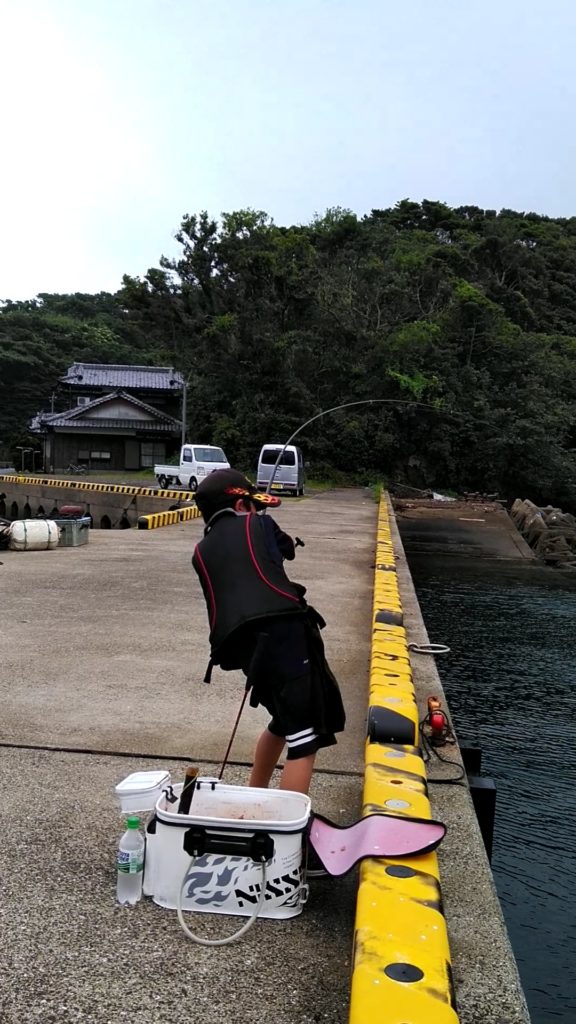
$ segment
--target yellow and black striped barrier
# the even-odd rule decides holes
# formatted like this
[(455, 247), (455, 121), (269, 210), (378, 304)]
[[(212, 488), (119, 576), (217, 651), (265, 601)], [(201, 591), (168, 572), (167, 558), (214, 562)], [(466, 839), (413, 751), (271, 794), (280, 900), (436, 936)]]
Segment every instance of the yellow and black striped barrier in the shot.
[(26, 476), (19, 476), (12, 474), (0, 475), (0, 482), (46, 486), (96, 492), (122, 494), (136, 496), (184, 500), (188, 501), (194, 499), (194, 492), (170, 489), (159, 489), (143, 486), (97, 483), (84, 480), (58, 480), (53, 478)]
[[(356, 911), (353, 965), (349, 1024), (457, 1024), (446, 923), (443, 915), (438, 862), (435, 852), (411, 857), (367, 859), (362, 862)], [(410, 817), (431, 818), (424, 764), (419, 746), (418, 715), (397, 577), (387, 501), (384, 495), (379, 506), (370, 682), (368, 739), (366, 744), (363, 813), (385, 812)]]
[(201, 516), (200, 510), (195, 506), (187, 506), (179, 509), (139, 516), (137, 522), (137, 527), (140, 531), (144, 529), (148, 530), (184, 522), (197, 518)]

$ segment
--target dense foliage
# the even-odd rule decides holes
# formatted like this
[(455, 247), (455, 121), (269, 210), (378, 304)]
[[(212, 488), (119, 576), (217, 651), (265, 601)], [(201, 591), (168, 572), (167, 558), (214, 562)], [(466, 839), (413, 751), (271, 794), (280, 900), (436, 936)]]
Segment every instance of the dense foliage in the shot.
[(72, 360), (174, 364), (188, 377), (189, 437), (222, 444), (235, 462), (252, 467), (262, 442), (285, 439), (299, 424), (321, 410), (343, 402), (371, 398), (393, 399), (406, 404), (360, 406), (322, 418), (300, 435), (306, 457), (316, 474), (331, 469), (352, 471), (355, 479), (380, 477), (440, 488), (492, 491), (573, 505), (576, 497), (576, 218), (556, 219), (506, 210), (499, 212), (408, 200), (360, 218), (345, 210), (333, 209), (306, 226), (278, 227), (263, 213), (248, 210), (223, 215), (219, 224), (205, 213), (184, 217), (177, 238), (182, 248), (177, 260), (164, 259), (142, 279), (126, 277), (117, 294), (42, 295), (30, 302), (6, 302), (0, 310), (0, 444), (22, 444), (30, 414), (49, 406), (58, 376)]

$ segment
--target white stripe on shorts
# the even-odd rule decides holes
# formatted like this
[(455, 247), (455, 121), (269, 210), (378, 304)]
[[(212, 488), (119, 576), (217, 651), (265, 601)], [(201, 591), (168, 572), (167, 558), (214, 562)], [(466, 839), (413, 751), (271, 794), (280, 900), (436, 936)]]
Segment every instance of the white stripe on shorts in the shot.
[(309, 727), (294, 734), (291, 734), (286, 737), (287, 741), (288, 742), (299, 739), (306, 736), (307, 737), (313, 734), (313, 728)]
[(291, 749), (312, 742), (317, 739), (317, 735), (311, 730), (306, 730), (304, 735), (300, 734), (301, 738), (295, 739), (288, 737), (286, 737), (288, 748)]

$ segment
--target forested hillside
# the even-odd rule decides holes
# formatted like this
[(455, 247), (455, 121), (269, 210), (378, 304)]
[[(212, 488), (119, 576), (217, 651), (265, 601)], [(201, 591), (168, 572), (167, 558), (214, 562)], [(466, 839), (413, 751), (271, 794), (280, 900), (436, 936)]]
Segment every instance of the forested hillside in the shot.
[(175, 261), (163, 259), (141, 279), (126, 277), (117, 294), (41, 295), (32, 302), (5, 302), (0, 310), (0, 444), (5, 450), (25, 440), (28, 418), (40, 408), (48, 408), (58, 377), (72, 360), (172, 364), (189, 376), (189, 437), (222, 444), (233, 460), (250, 467), (262, 442), (285, 439), (300, 423), (326, 407), (357, 399), (384, 398), (410, 403), (359, 407), (321, 419), (300, 436), (313, 471), (350, 470), (356, 479), (404, 480), (418, 486), (493, 491), (574, 506), (576, 493), (576, 218), (554, 219), (531, 214), (405, 201), (389, 210), (374, 210), (362, 219), (338, 208), (304, 226), (278, 227), (263, 213), (242, 210), (213, 221), (206, 213), (184, 217), (177, 237), (182, 250)]

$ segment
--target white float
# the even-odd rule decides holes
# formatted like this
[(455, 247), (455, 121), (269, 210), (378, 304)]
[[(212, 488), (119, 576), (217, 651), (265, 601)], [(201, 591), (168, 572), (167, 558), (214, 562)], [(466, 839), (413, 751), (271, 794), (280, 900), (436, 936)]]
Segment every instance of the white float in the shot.
[(59, 543), (60, 531), (58, 525), (52, 520), (19, 520), (12, 522), (9, 528), (9, 549), (18, 551), (33, 550), (51, 550), (57, 547)]

